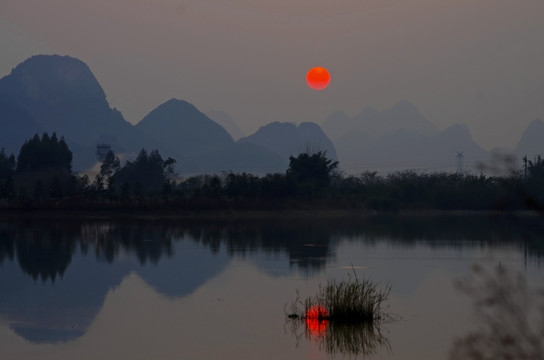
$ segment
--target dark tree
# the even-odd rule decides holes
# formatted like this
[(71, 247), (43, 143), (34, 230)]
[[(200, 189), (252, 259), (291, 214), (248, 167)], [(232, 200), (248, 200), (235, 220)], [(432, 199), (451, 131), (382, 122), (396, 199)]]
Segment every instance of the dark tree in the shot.
[(123, 184), (123, 187), (130, 187), (136, 192), (162, 192), (163, 187), (166, 182), (169, 175), (173, 173), (173, 165), (176, 161), (171, 158), (164, 160), (157, 150), (153, 150), (149, 155), (145, 149), (142, 149), (138, 155), (135, 161), (127, 161), (126, 164), (112, 175), (113, 180), (115, 184)]
[(15, 161), (15, 157), (12, 153), (9, 157), (5, 154), (3, 147), (0, 151), (0, 198), (9, 198), (13, 196), (14, 190), (14, 183), (13, 179), (15, 172), (15, 168), (16, 164)]
[(544, 161), (539, 154), (533, 161), (529, 161), (528, 172), (529, 177), (528, 178), (526, 186), (526, 192), (527, 190), (525, 201), (527, 206), (532, 209), (544, 212)]
[(103, 177), (108, 178), (111, 176), (120, 169), (120, 161), (118, 157), (116, 156), (112, 150), (109, 150), (106, 155), (104, 160), (101, 165), (100, 169), (100, 173)]
[(528, 164), (528, 168), (529, 178), (532, 179), (544, 179), (544, 161), (540, 155), (539, 155), (533, 160), (535, 161), (529, 161)]
[(25, 141), (20, 150), (17, 160), (16, 173), (47, 171), (60, 171), (68, 173), (71, 171), (72, 163), (72, 153), (69, 149), (64, 139), (58, 140), (55, 132), (51, 137), (45, 132), (40, 139), (37, 133), (32, 139)]
[(290, 163), (287, 172), (287, 176), (300, 184), (317, 188), (323, 188), (329, 185), (334, 175), (338, 170), (338, 162), (327, 159), (325, 151), (318, 151), (314, 153), (307, 152), (299, 154), (296, 158), (292, 156), (289, 157)]
[(4, 180), (9, 178), (13, 176), (15, 171), (15, 156), (12, 154), (8, 157), (4, 150), (4, 148), (3, 147), (0, 151), (0, 180)]

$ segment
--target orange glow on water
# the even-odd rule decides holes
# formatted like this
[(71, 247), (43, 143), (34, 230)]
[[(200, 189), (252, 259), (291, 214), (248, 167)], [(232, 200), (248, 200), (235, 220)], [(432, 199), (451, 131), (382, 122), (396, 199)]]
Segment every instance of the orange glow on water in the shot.
[(329, 313), (323, 306), (317, 305), (309, 308), (305, 315), (305, 320), (307, 328), (309, 332), (312, 336), (323, 336), (329, 324)]
[(315, 90), (323, 90), (329, 85), (330, 81), (330, 75), (327, 69), (323, 67), (314, 67), (307, 72), (306, 79), (307, 83), (309, 87)]

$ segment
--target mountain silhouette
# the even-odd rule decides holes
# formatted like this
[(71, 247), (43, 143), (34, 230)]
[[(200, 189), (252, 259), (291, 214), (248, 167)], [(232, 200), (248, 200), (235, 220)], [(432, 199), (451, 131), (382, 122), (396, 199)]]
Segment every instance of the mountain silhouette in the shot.
[(284, 159), (288, 161), (290, 156), (296, 156), (303, 152), (321, 150), (326, 151), (329, 158), (336, 161), (337, 157), (336, 150), (333, 144), (317, 124), (308, 122), (304, 122), (297, 126), (291, 123), (273, 122), (262, 127), (255, 133), (238, 141), (240, 143), (249, 143), (261, 146), (280, 155)]
[(29, 136), (29, 134), (41, 133), (43, 131), (42, 127), (33, 120), (30, 115), (9, 96), (5, 94), (0, 94), (0, 127), (2, 130), (0, 133), (0, 147), (4, 148), (7, 153), (17, 154), (21, 146)]
[(360, 113), (351, 118), (341, 111), (335, 111), (323, 122), (322, 127), (326, 134), (335, 142), (342, 137), (347, 136), (354, 131), (366, 134), (370, 136), (378, 138), (395, 131), (404, 130), (428, 136), (438, 133), (438, 129), (423, 117), (415, 105), (407, 101), (400, 101), (392, 107), (383, 111), (379, 111), (372, 107), (368, 106), (363, 109)]
[(176, 151), (173, 155), (179, 157), (212, 152), (230, 145), (234, 142), (232, 138), (224, 128), (199, 111), (196, 107), (185, 101), (175, 99), (171, 99), (155, 108), (138, 123), (136, 127), (153, 138), (159, 143), (168, 145)]
[(125, 121), (121, 113), (108, 104), (105, 93), (88, 66), (82, 61), (69, 56), (49, 55), (38, 55), (30, 58), (15, 67), (10, 74), (0, 79), (0, 147), (4, 147), (8, 153), (17, 154), (22, 144), (37, 133), (46, 132), (56, 132), (58, 137), (64, 137), (73, 153), (73, 170), (86, 170), (96, 164), (96, 144), (109, 143), (116, 154), (123, 154), (123, 158), (130, 159), (136, 156), (140, 149), (158, 149), (164, 157), (171, 156), (177, 160), (177, 169), (181, 172), (212, 172), (225, 170), (253, 172), (263, 169), (284, 170), (287, 164), (280, 156), (260, 146), (236, 144), (225, 129), (185, 101), (173, 99), (152, 110), (136, 127)]
[[(76, 170), (90, 167), (95, 161), (96, 143), (108, 142), (116, 152), (135, 152), (139, 148), (152, 145), (151, 141), (141, 134), (129, 123), (125, 121), (120, 112), (110, 107), (106, 99), (106, 95), (87, 65), (80, 60), (68, 56), (50, 55), (38, 55), (30, 58), (15, 67), (10, 74), (0, 79), (0, 96), (4, 98), (0, 107), (3, 129), (11, 129), (3, 134), (1, 140), (10, 139), (9, 143), (11, 147), (20, 147), (25, 141), (39, 131), (56, 132), (59, 137), (63, 135), (74, 154), (73, 166)], [(6, 112), (12, 115), (6, 117)], [(25, 126), (29, 127), (24, 131)]]
[[(17, 154), (23, 142), (41, 132), (56, 132), (58, 137), (64, 137), (73, 153), (73, 170), (86, 170), (96, 164), (96, 143), (109, 143), (116, 154), (124, 154), (123, 159), (131, 159), (142, 149), (158, 149), (163, 157), (170, 156), (177, 160), (176, 168), (181, 174), (230, 171), (261, 174), (286, 171), (289, 157), (308, 150), (326, 150), (329, 158), (340, 161), (340, 167), (349, 172), (365, 170), (393, 170), (405, 168), (455, 169), (457, 151), (463, 151), (466, 164), (487, 158), (487, 153), (475, 143), (466, 125), (456, 125), (441, 132), (421, 115), (417, 108), (408, 101), (401, 101), (389, 109), (379, 111), (372, 107), (366, 107), (353, 118), (340, 111), (333, 112), (324, 122), (321, 128), (313, 123), (292, 124), (275, 122), (262, 127), (256, 132), (235, 142), (233, 138), (240, 136), (233, 121), (225, 113), (215, 112), (211, 113), (224, 127), (201, 112), (194, 105), (182, 100), (172, 99), (154, 109), (135, 126), (125, 121), (121, 113), (109, 105), (104, 91), (87, 65), (82, 61), (69, 56), (49, 55), (36, 55), (19, 64), (7, 75), (0, 79), (0, 148), (4, 147), (7, 153)], [(517, 154), (532, 156), (544, 153), (542, 142), (544, 123), (536, 119), (527, 128), (516, 149)], [(231, 129), (232, 137), (225, 128)]]
[(271, 173), (285, 172), (288, 166), (288, 162), (278, 154), (263, 147), (252, 143), (235, 143), (211, 153), (197, 155), (186, 159), (183, 168), (185, 173), (199, 174), (207, 172), (215, 173), (232, 172), (238, 173), (245, 172), (260, 175)]
[(392, 107), (383, 111), (379, 111), (367, 105), (359, 114), (351, 118), (342, 111), (335, 111), (324, 121), (323, 128), (332, 139), (336, 148), (341, 169), (349, 173), (356, 173), (367, 170), (371, 171), (388, 172), (398, 170), (419, 169), (445, 171), (457, 170), (457, 152), (463, 152), (465, 169), (469, 169), (478, 162), (488, 160), (489, 154), (485, 150), (475, 143), (467, 126), (459, 124), (454, 125), (441, 132), (421, 114), (415, 105), (407, 101), (400, 101)]
[(231, 135), (234, 140), (237, 140), (245, 136), (244, 132), (240, 129), (232, 117), (226, 113), (222, 111), (214, 110), (215, 111), (210, 111), (206, 113), (206, 115), (224, 128)]
[(287, 165), (280, 156), (269, 150), (253, 144), (242, 145), (235, 143), (230, 134), (220, 125), (201, 112), (191, 104), (185, 101), (172, 99), (153, 110), (136, 125), (141, 131), (155, 139), (162, 154), (175, 158), (182, 173), (216, 173), (226, 171), (260, 173), (284, 171)]
[(474, 142), (467, 126), (456, 124), (435, 135), (430, 136), (401, 129), (376, 139), (367, 137), (362, 141), (358, 143), (353, 138), (349, 144), (345, 136), (337, 148), (339, 155), (341, 168), (345, 171), (351, 173), (356, 173), (367, 170), (372, 171), (386, 172), (394, 170), (404, 170), (411, 169), (424, 170), (455, 171), (457, 166), (457, 152), (463, 152), (465, 169), (469, 169), (478, 162), (487, 160), (489, 155), (484, 149)]
[(521, 156), (527, 155), (530, 161), (538, 155), (544, 155), (544, 122), (540, 119), (534, 119), (528, 126), (523, 133), (515, 149), (515, 153)]

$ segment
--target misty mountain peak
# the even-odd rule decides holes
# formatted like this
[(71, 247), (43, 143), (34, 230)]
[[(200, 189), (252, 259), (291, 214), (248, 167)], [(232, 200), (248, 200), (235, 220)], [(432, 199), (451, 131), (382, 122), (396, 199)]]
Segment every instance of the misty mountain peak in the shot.
[(102, 102), (102, 106), (106, 104), (106, 97), (103, 90), (87, 65), (80, 60), (69, 56), (51, 55), (37, 55), (29, 58), (15, 67), (9, 75), (3, 78), (0, 84), (0, 93), (10, 93), (12, 97), (16, 97), (26, 102), (44, 104), (57, 107), (60, 102), (67, 103), (75, 101), (79, 104)]
[(442, 132), (441, 131), (440, 136), (447, 136), (462, 137), (470, 139), (472, 139), (472, 136), (470, 132), (469, 127), (465, 124), (461, 124), (457, 123), (447, 128)]
[(201, 112), (193, 105), (187, 101), (175, 99), (170, 99), (153, 110), (140, 121), (136, 126), (140, 130), (158, 141), (170, 144), (177, 144), (178, 151), (173, 155), (180, 156), (185, 156), (195, 154), (203, 151), (210, 152), (229, 145), (233, 144), (233, 139), (222, 126), (218, 124)]
[(375, 107), (368, 105), (363, 108), (363, 110), (356, 116), (359, 117), (368, 117), (377, 116), (379, 112)]
[(111, 147), (118, 152), (129, 151), (148, 142), (131, 124), (124, 120), (120, 112), (109, 107), (104, 91), (87, 65), (80, 60), (69, 56), (51, 55), (38, 55), (29, 58), (15, 67), (10, 74), (0, 79), (0, 95), (4, 95), (13, 104), (0, 108), (0, 116), (10, 130), (0, 134), (0, 142), (13, 146), (22, 145), (25, 140), (33, 136), (37, 130), (57, 133), (57, 136), (64, 136), (74, 153), (74, 168), (81, 169), (91, 167), (96, 160), (96, 143), (104, 139), (111, 139)]
[(535, 119), (529, 124), (523, 133), (516, 147), (515, 152), (521, 156), (527, 155), (530, 159), (538, 155), (544, 154), (544, 122), (540, 119)]
[(528, 132), (536, 130), (538, 130), (540, 131), (544, 129), (544, 121), (541, 121), (543, 120), (536, 118), (538, 119), (534, 119), (528, 126), (526, 130)]
[(415, 112), (419, 112), (418, 108), (412, 103), (409, 101), (404, 99), (399, 101), (390, 109), (393, 110), (406, 112), (408, 111)]
[(223, 111), (215, 110), (206, 112), (206, 115), (227, 130), (232, 137), (236, 140), (240, 139), (240, 138), (245, 136), (244, 132), (241, 130), (236, 122), (230, 115)]
[(196, 117), (205, 121), (210, 120), (206, 116), (199, 111), (195, 106), (188, 102), (183, 100), (173, 98), (160, 105), (149, 113), (142, 121), (149, 117), (148, 116), (153, 114), (156, 120), (161, 121), (191, 121)]
[(269, 150), (277, 153), (287, 160), (291, 156), (297, 156), (298, 154), (307, 150), (322, 150), (326, 151), (329, 158), (337, 160), (336, 151), (333, 144), (317, 124), (306, 122), (297, 125), (291, 123), (273, 122), (259, 128), (257, 132), (249, 136), (239, 140), (240, 144), (246, 142), (261, 146)]
[(336, 112), (332, 114), (324, 121), (323, 126), (326, 133), (335, 141), (342, 139), (349, 133), (355, 131), (369, 135), (378, 138), (390, 133), (403, 129), (412, 132), (429, 136), (437, 134), (438, 130), (433, 124), (426, 120), (415, 105), (408, 101), (404, 100), (397, 102), (393, 107), (379, 112), (376, 108), (367, 105), (361, 112), (352, 118), (342, 113), (343, 116)]

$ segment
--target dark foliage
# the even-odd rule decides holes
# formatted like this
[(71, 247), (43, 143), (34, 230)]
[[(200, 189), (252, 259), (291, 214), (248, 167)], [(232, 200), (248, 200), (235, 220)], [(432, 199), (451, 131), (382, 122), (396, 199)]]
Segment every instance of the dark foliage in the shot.
[(338, 162), (328, 159), (325, 151), (318, 151), (314, 153), (306, 152), (300, 154), (296, 157), (290, 156), (290, 163), (287, 172), (287, 177), (299, 185), (299, 189), (305, 193), (312, 194), (327, 187), (330, 183), (333, 176), (337, 171), (338, 166)]
[(544, 162), (540, 156), (528, 163), (527, 179), (518, 172), (514, 172), (508, 177), (447, 173), (419, 173), (411, 171), (395, 172), (384, 176), (368, 171), (356, 176), (344, 176), (338, 170), (338, 163), (329, 159), (323, 151), (302, 153), (291, 159), (287, 172), (270, 174), (260, 177), (252, 174), (227, 172), (221, 175), (199, 175), (175, 180), (174, 168), (175, 160), (171, 158), (163, 159), (157, 150), (149, 152), (143, 148), (134, 161), (128, 161), (122, 166), (118, 157), (110, 151), (101, 165), (99, 174), (92, 178), (71, 173), (71, 153), (64, 140), (44, 133), (41, 138), (37, 135), (24, 143), (17, 159), (0, 150), (0, 200), (3, 207), (29, 207), (125, 209), (198, 211), (203, 210), (221, 211), (226, 210), (276, 210), (293, 209), (395, 212), (402, 210), (446, 210), (500, 211), (531, 210), (544, 211)]
[(70, 172), (72, 167), (72, 153), (68, 147), (63, 137), (59, 141), (55, 133), (50, 136), (44, 132), (41, 138), (36, 134), (32, 139), (25, 141), (20, 150), (17, 160), (17, 165), (16, 169), (17, 173), (45, 171), (57, 171)]
[(528, 177), (526, 187), (527, 188), (526, 205), (531, 208), (541, 211), (544, 211), (544, 161), (539, 154), (534, 160), (528, 162)]
[(135, 161), (127, 161), (123, 167), (119, 168), (119, 164), (118, 159), (114, 158), (112, 153), (103, 165), (101, 175), (109, 175), (112, 180), (110, 183), (110, 188), (115, 188), (116, 191), (122, 191), (128, 187), (133, 189), (133, 193), (137, 196), (141, 196), (145, 193), (153, 193), (157, 194), (161, 192), (168, 180), (168, 176), (173, 174), (173, 167), (175, 160), (171, 158), (164, 160), (157, 150), (153, 150), (149, 155), (145, 149), (142, 149), (138, 155)]
[(16, 164), (14, 155), (7, 156), (3, 148), (0, 151), (0, 198), (6, 198), (10, 197), (13, 192), (14, 185), (13, 178), (14, 177)]

